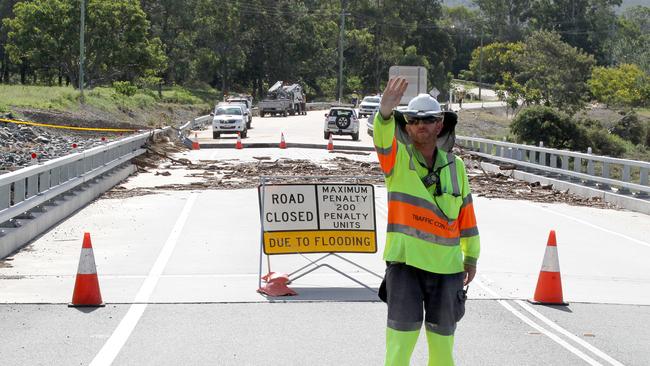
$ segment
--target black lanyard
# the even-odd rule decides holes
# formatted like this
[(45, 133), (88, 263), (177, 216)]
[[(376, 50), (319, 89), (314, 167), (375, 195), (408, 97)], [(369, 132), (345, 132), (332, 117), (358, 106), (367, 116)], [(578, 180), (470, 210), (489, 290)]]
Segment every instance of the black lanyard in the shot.
[(436, 158), (438, 151), (437, 146), (434, 150), (432, 158), (432, 166), (430, 169), (427, 165), (428, 174), (421, 179), (423, 183), (427, 189), (434, 185), (436, 185), (435, 189), (434, 196), (442, 196), (442, 191), (440, 177), (440, 171), (444, 168), (451, 164), (451, 161), (441, 167), (435, 168)]

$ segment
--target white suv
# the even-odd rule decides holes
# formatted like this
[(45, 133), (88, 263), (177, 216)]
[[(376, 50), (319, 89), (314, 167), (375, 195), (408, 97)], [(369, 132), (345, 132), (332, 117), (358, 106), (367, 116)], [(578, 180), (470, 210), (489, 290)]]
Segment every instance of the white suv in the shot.
[(247, 123), (245, 114), (242, 106), (237, 104), (233, 104), (231, 105), (221, 105), (217, 106), (212, 114), (214, 116), (212, 121), (213, 135), (213, 139), (218, 139), (222, 133), (239, 133), (242, 138), (247, 138)]
[(246, 98), (235, 97), (231, 97), (226, 100), (228, 104), (240, 104), (243, 106), (244, 112), (245, 117), (247, 122), (247, 128), (250, 129), (251, 127), (252, 119), (252, 115), (251, 111), (252, 105), (251, 106), (252, 100), (252, 96), (250, 99)]
[(324, 138), (329, 139), (330, 134), (335, 135), (350, 135), (354, 141), (359, 141), (359, 123), (356, 112), (353, 108), (339, 107), (332, 107), (329, 112), (325, 114), (324, 131)]
[(381, 98), (380, 96), (366, 96), (360, 104), (359, 109), (359, 117), (362, 117), (371, 115), (378, 109), (380, 104)]

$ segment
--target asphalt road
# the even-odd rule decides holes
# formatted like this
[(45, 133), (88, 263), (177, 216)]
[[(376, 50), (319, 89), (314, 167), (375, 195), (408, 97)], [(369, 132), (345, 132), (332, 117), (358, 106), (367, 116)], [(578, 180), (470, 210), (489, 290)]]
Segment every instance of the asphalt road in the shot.
[[(60, 224), (8, 259), (0, 262), (0, 365), (379, 365), (383, 363), (386, 308), (373, 293), (381, 280), (375, 275), (334, 256), (321, 260), (371, 288), (365, 287), (329, 269), (322, 267), (291, 284), (298, 296), (275, 299), (265, 298), (256, 292), (260, 262), (260, 224), (256, 189), (165, 191), (122, 199), (99, 199)], [(649, 216), (631, 212), (474, 197), (482, 243), (478, 277), (470, 287), (467, 313), (456, 333), (456, 360), (459, 365), (649, 365), (650, 355), (647, 345), (650, 335), (650, 275), (646, 267), (650, 257)], [(284, 130), (289, 141), (309, 143), (322, 140), (322, 113), (312, 112), (307, 116), (254, 119), (250, 141), (271, 142)], [(556, 230), (566, 307), (530, 305), (525, 300), (532, 297), (545, 249), (546, 239), (550, 229)], [(102, 296), (107, 307), (92, 309), (66, 307), (72, 296), (83, 232), (91, 233)], [(375, 156), (331, 153), (324, 149), (205, 149), (178, 154), (191, 160), (254, 160), (254, 156), (298, 158), (324, 162), (339, 156), (365, 161)], [(341, 255), (376, 274), (381, 274), (386, 211), (386, 190), (377, 185), (375, 203), (378, 240), (378, 253)], [(187, 184), (200, 178), (187, 176), (180, 170), (167, 177), (152, 172), (139, 174), (123, 184), (125, 188), (148, 187), (177, 181)], [(273, 271), (290, 272), (320, 258), (320, 254), (271, 256), (270, 263)], [(422, 333), (411, 364), (426, 364), (427, 355)], [(263, 273), (267, 271), (267, 260), (263, 257)], [(367, 138), (357, 144), (370, 146)]]

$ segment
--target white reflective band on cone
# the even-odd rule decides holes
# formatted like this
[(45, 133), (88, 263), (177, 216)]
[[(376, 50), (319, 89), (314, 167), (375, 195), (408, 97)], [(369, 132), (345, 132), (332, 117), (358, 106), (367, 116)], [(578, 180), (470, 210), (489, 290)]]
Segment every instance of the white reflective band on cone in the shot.
[(78, 274), (96, 274), (96, 266), (95, 266), (93, 250), (92, 248), (82, 248), (80, 258), (78, 269)]
[(541, 271), (550, 272), (560, 272), (558, 256), (557, 251), (557, 246), (547, 246), (544, 258), (542, 265)]

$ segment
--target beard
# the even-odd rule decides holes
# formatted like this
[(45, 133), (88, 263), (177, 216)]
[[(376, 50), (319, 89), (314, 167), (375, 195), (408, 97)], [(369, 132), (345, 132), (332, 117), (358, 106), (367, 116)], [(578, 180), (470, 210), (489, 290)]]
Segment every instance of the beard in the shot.
[(435, 130), (427, 129), (420, 129), (419, 128), (408, 131), (409, 136), (415, 145), (427, 145), (436, 143), (437, 135)]

